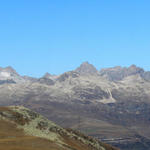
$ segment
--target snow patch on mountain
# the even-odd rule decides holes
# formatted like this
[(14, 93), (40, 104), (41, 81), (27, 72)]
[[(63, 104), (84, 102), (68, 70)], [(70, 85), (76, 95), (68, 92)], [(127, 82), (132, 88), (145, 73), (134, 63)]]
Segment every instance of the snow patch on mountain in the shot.
[(11, 76), (9, 72), (0, 72), (0, 77), (10, 78), (9, 77)]

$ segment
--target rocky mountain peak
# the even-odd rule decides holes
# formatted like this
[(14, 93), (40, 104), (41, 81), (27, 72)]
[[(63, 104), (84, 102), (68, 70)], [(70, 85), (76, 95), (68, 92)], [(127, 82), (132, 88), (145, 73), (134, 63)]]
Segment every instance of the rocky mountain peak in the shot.
[(47, 78), (48, 78), (52, 76), (50, 73), (46, 72), (44, 76), (42, 77)]
[(138, 73), (141, 77), (144, 72), (145, 71), (141, 68), (136, 66), (137, 65), (132, 65), (129, 67), (121, 67), (119, 66), (111, 68), (104, 69), (100, 70), (100, 75), (101, 75), (112, 81), (122, 80), (123, 78), (133, 75), (137, 75)]
[(19, 75), (16, 71), (15, 69), (14, 69), (10, 66), (4, 68), (0, 68), (0, 77), (3, 78), (11, 78), (13, 76), (19, 76)]
[(47, 72), (48, 73), (44, 73), (46, 74), (41, 78), (45, 79), (49, 79), (54, 81), (59, 77), (57, 75), (53, 75)]
[(16, 72), (16, 70), (10, 66), (6, 67), (1, 70), (4, 71), (11, 73), (12, 74), (20, 75)]
[(71, 72), (66, 72), (61, 75), (57, 78), (57, 81), (62, 82), (68, 79), (69, 78), (75, 78), (79, 77), (79, 73), (75, 71), (69, 71)]
[(17, 82), (24, 81), (23, 77), (22, 77), (17, 73), (15, 69), (14, 69), (10, 66), (4, 68), (0, 68), (0, 80), (3, 81), (7, 81), (5, 82), (8, 83), (10, 82), (7, 82), (9, 80), (10, 81), (11, 79), (11, 83)]
[(78, 67), (75, 71), (79, 73), (80, 74), (85, 75), (90, 74), (91, 75), (99, 73), (98, 72), (96, 68), (91, 64), (88, 62), (84, 62), (79, 66), (81, 67)]
[(132, 74), (143, 73), (144, 71), (142, 68), (138, 67), (135, 65), (131, 65), (127, 70), (129, 71), (129, 75), (131, 72)]

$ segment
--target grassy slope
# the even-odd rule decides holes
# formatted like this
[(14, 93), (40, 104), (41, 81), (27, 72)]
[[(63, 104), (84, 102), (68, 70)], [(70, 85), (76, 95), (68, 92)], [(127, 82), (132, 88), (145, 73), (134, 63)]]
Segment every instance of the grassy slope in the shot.
[[(1, 117), (0, 120), (0, 150), (44, 150), (92, 150), (94, 149), (87, 144), (85, 144), (79, 140), (75, 139), (72, 139), (65, 135), (64, 135), (61, 137), (63, 142), (61, 146), (60, 142), (50, 140), (45, 138), (41, 138), (37, 136), (34, 136), (25, 134), (24, 129), (18, 128), (18, 124), (25, 125), (23, 124), (28, 123), (28, 120), (23, 118), (19, 115), (13, 111), (9, 108), (3, 107), (0, 108), (0, 113), (5, 112), (7, 112), (7, 114), (12, 114), (9, 116), (16, 120), (11, 121), (11, 122)], [(66, 131), (71, 134), (77, 135), (79, 137), (84, 137), (87, 139), (89, 139), (82, 134), (76, 133), (73, 131), (68, 131), (70, 130)], [(101, 143), (102, 144), (101, 146), (105, 147), (106, 150), (116, 150), (116, 149), (111, 147), (111, 146)], [(16, 118), (16, 117), (18, 117), (17, 121)], [(12, 115), (13, 113), (13, 117)]]
[(22, 129), (18, 129), (16, 128), (16, 124), (8, 122), (9, 121), (1, 120), (0, 123), (0, 150), (42, 150), (40, 149), (46, 150), (50, 150), (50, 149), (54, 150), (58, 150), (60, 147), (54, 143), (49, 141), (50, 140), (39, 138), (40, 137), (29, 136), (25, 135)]

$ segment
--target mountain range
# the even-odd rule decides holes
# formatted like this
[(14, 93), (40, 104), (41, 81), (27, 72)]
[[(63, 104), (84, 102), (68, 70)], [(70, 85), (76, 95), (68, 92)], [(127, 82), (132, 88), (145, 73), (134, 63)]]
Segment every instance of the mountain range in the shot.
[(118, 67), (102, 69), (99, 71), (91, 64), (84, 62), (76, 69), (72, 71), (66, 72), (60, 75), (51, 75), (50, 73), (46, 73), (42, 78), (36, 78), (19, 75), (12, 67), (0, 68), (0, 106), (17, 105), (22, 105), (43, 115), (49, 119), (62, 126), (62, 127), (76, 129), (96, 138), (120, 148), (122, 150), (150, 150), (150, 76), (150, 72), (134, 65), (127, 67)]

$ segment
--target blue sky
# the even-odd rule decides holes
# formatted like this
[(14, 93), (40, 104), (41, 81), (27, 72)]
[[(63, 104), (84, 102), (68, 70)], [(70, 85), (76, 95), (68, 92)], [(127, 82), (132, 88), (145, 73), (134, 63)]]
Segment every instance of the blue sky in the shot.
[(4, 67), (7, 66), (12, 66), (22, 75), (28, 75), (37, 77), (41, 76), (46, 72), (54, 74), (59, 74), (74, 69), (84, 61), (88, 61), (97, 67), (97, 69), (121, 65), (122, 66), (128, 66), (132, 64), (145, 68), (146, 70), (150, 70), (150, 8), (149, 10), (150, 0), (72, 0), (6, 0), (0, 2), (0, 66)]

